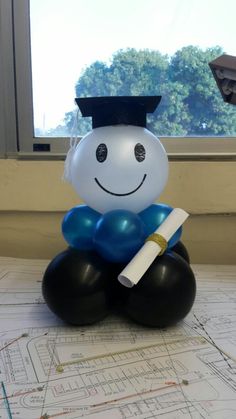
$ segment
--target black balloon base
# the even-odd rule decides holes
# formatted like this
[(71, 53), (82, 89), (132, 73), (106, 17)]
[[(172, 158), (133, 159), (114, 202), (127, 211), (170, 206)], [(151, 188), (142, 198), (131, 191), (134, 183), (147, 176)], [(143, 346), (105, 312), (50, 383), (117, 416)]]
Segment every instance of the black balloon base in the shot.
[(172, 325), (183, 319), (189, 312), (194, 302), (196, 291), (196, 283), (194, 275), (188, 263), (180, 256), (174, 252), (166, 252), (163, 256), (158, 257), (143, 276), (137, 285), (130, 289), (129, 295), (125, 302), (125, 311), (133, 320), (143, 325), (157, 327), (164, 327)]
[[(61, 319), (67, 323), (75, 325), (91, 324), (100, 321), (111, 312), (118, 309), (123, 312), (136, 322), (147, 326), (158, 327), (164, 327), (174, 324), (185, 317), (191, 309), (195, 298), (196, 284), (194, 275), (187, 261), (186, 252), (185, 259), (174, 251), (167, 252), (162, 256), (157, 258), (136, 286), (130, 289), (120, 284), (117, 279), (118, 275), (123, 269), (125, 265), (108, 262), (100, 257), (95, 251), (81, 251), (69, 248), (52, 259), (46, 270), (43, 279), (42, 291), (45, 301), (51, 310)], [(180, 250), (183, 252), (182, 245)]]
[(119, 267), (111, 263), (104, 261), (97, 253), (90, 251), (81, 251), (69, 248), (56, 256), (49, 264), (44, 275), (42, 286), (42, 290), (45, 301), (51, 310), (60, 318), (66, 322), (71, 324), (78, 325), (90, 324), (98, 321), (102, 319), (110, 312), (116, 301), (117, 288), (116, 279), (119, 272)]
[(171, 251), (176, 253), (186, 260), (189, 264), (190, 262), (190, 258), (187, 250), (183, 243), (180, 240), (171, 250)]

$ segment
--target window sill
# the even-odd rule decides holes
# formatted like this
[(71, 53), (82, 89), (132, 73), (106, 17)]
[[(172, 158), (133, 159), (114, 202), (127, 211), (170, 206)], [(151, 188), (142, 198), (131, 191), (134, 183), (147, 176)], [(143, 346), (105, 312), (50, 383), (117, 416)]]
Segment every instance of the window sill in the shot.
[[(183, 138), (179, 137), (161, 137), (160, 139), (171, 161), (196, 161), (236, 161), (236, 137), (210, 137), (206, 138), (202, 137), (187, 137)], [(10, 158), (26, 160), (65, 160), (66, 154), (65, 149), (68, 149), (69, 139), (53, 138), (38, 138), (34, 141), (45, 143), (50, 141), (51, 145), (51, 152), (28, 152), (8, 153), (6, 157)], [(59, 149), (58, 145), (63, 140), (64, 146), (65, 144), (64, 150)]]

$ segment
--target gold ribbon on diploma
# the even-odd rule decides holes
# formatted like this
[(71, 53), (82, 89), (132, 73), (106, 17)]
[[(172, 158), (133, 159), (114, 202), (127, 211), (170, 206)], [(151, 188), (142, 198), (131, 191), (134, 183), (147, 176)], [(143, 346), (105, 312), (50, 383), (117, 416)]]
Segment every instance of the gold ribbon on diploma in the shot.
[(168, 243), (165, 238), (161, 235), (157, 233), (154, 233), (149, 236), (148, 237), (145, 241), (145, 242), (149, 241), (152, 241), (159, 245), (161, 249), (161, 252), (158, 254), (161, 255), (166, 251), (168, 244)]

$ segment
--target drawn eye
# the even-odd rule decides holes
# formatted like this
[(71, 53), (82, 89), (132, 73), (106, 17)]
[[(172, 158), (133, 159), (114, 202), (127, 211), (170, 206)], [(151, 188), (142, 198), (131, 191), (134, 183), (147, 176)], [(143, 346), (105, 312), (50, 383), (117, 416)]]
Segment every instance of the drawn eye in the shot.
[(139, 143), (138, 142), (135, 146), (134, 151), (136, 160), (139, 162), (140, 162), (144, 161), (146, 154), (146, 153), (145, 149), (143, 145)]
[(99, 144), (96, 150), (96, 157), (98, 161), (99, 162), (101, 163), (105, 161), (107, 157), (108, 149), (107, 151), (107, 147), (104, 143), (100, 143), (102, 144)]

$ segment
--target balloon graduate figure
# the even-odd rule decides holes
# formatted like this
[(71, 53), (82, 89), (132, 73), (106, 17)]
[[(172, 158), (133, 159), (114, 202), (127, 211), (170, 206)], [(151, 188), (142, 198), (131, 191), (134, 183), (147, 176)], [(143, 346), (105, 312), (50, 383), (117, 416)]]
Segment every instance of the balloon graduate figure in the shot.
[[(77, 98), (76, 102), (83, 116), (92, 116), (92, 130), (70, 148), (65, 165), (65, 175), (85, 204), (77, 206), (68, 211), (62, 222), (62, 233), (69, 246), (66, 250), (55, 257), (47, 267), (43, 280), (43, 296), (50, 309), (59, 317), (66, 322), (77, 325), (89, 324), (101, 320), (112, 310), (119, 309), (135, 321), (143, 325), (161, 327), (171, 325), (184, 318), (190, 310), (194, 302), (196, 290), (195, 278), (190, 266), (187, 250), (180, 241), (182, 227), (179, 227), (168, 241), (161, 235), (155, 233), (157, 229), (162, 227), (172, 213), (173, 208), (165, 204), (155, 203), (167, 183), (168, 175), (168, 161), (166, 153), (159, 139), (146, 129), (146, 114), (154, 112), (161, 99), (161, 96), (143, 96), (139, 97), (101, 97)], [(116, 280), (127, 264), (131, 263), (137, 252), (141, 251), (146, 242), (161, 249), (162, 255), (155, 258), (136, 285), (128, 287)], [(146, 253), (143, 253), (143, 262), (146, 263)]]

